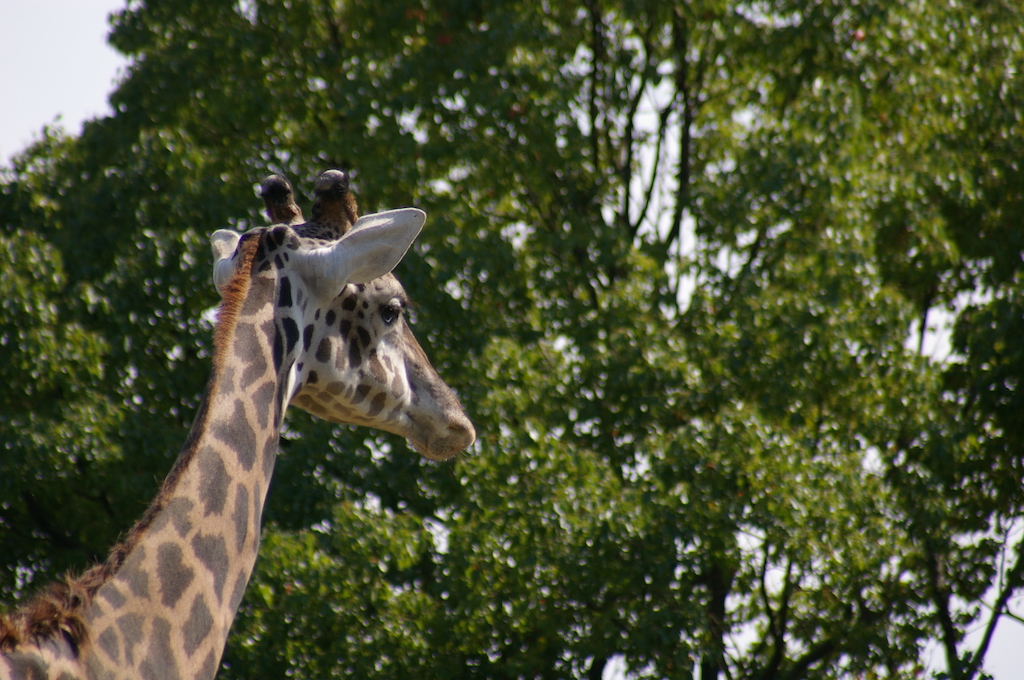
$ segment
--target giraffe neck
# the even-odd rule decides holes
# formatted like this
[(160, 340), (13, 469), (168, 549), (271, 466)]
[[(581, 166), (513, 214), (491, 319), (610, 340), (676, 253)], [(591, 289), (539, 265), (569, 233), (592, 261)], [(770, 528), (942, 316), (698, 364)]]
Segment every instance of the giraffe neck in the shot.
[[(215, 371), (185, 448), (137, 536), (130, 536), (131, 547), (117, 573), (100, 587), (85, 615), (92, 643), (82, 652), (90, 675), (103, 678), (110, 669), (113, 677), (213, 678), (232, 623), (256, 559), (262, 511), (276, 456), (279, 428), (284, 408), (280, 361), (274, 357), (276, 283), (272, 276), (248, 276), (256, 267), (242, 265), (233, 289), (226, 294), (217, 328)], [(246, 245), (251, 257), (256, 239)]]

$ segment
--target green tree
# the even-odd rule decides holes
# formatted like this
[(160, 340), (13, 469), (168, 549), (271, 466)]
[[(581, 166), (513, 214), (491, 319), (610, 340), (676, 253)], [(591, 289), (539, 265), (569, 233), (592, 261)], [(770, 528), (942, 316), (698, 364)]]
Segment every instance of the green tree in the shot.
[[(6, 449), (0, 486), (1, 593), (12, 597), (102, 549), (140, 511), (179, 446), (208, 370), (210, 287), (205, 235), (219, 227), (262, 224), (252, 186), (269, 171), (284, 171), (302, 188), (323, 166), (355, 167), (364, 212), (413, 203), (429, 212), (428, 228), (398, 273), (419, 304), (413, 322), (440, 372), (460, 392), (480, 435), (478, 446), (453, 465), (424, 464), (397, 438), (290, 415), (265, 519), (263, 552), (220, 677), (602, 677), (612, 659), (623, 658), (631, 674), (686, 678), (911, 678), (923, 671), (925, 645), (937, 641), (948, 677), (981, 678), (991, 630), (1024, 584), (1017, 521), (1022, 500), (1022, 324), (1020, 122), (1024, 18), (1015, 4), (735, 2), (721, 0), (553, 3), (170, 0), (132, 3), (114, 18), (111, 42), (133, 61), (112, 99), (116, 114), (89, 124), (77, 140), (52, 135), (24, 154), (3, 178), (5, 297), (0, 365), (12, 388), (0, 418)], [(955, 317), (954, 354), (942, 362), (922, 356), (918, 341), (938, 308)], [(969, 645), (966, 632), (982, 626), (982, 643)]]

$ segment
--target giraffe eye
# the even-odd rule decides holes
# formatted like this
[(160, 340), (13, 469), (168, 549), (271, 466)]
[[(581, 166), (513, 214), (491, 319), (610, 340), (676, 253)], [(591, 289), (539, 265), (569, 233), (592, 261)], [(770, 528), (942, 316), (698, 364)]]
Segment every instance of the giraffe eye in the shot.
[(395, 298), (381, 308), (380, 312), (381, 318), (386, 325), (393, 325), (402, 314), (402, 305), (400, 301)]

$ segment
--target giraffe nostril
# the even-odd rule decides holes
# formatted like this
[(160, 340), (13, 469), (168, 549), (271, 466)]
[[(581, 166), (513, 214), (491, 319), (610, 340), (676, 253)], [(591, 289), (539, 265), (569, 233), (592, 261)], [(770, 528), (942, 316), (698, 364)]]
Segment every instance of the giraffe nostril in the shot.
[(448, 439), (461, 450), (468, 448), (475, 441), (476, 435), (474, 426), (464, 414), (460, 413), (448, 426), (448, 430), (449, 434)]

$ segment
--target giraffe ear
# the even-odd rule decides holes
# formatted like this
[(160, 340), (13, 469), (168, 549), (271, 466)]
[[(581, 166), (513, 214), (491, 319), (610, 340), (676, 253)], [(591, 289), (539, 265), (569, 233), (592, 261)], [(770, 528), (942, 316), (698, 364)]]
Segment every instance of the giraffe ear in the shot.
[(411, 207), (365, 216), (359, 219), (347, 233), (330, 246), (309, 251), (298, 251), (292, 255), (292, 261), (310, 288), (327, 299), (333, 299), (347, 283), (365, 283), (389, 273), (403, 258), (425, 222), (426, 216), (423, 211)]
[(352, 267), (346, 283), (365, 283), (391, 272), (403, 258), (420, 232), (426, 220), (426, 213), (414, 208), (405, 208), (360, 217), (349, 231), (342, 237), (336, 246), (344, 253)]
[(213, 281), (219, 293), (229, 280), (234, 270), (234, 264), (232, 259), (241, 235), (234, 231), (225, 229), (221, 229), (213, 233), (210, 238), (214, 257), (213, 274)]

